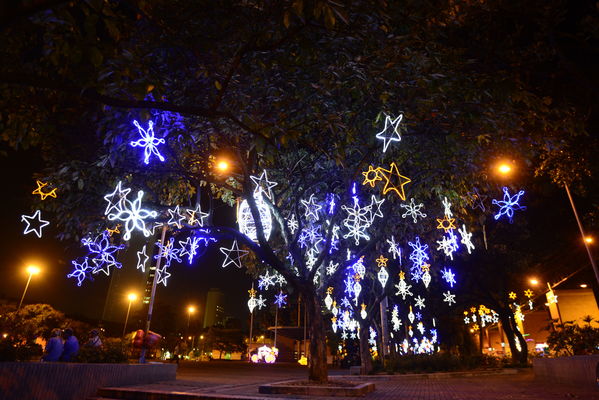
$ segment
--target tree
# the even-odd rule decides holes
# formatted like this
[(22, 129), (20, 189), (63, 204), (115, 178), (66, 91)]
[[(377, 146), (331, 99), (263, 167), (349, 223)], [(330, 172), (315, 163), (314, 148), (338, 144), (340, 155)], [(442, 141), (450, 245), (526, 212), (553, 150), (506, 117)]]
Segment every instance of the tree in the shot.
[[(188, 232), (198, 239), (230, 240), (252, 253), (254, 267), (276, 270), (302, 297), (309, 316), (311, 341), (309, 379), (326, 381), (325, 332), (321, 315), (323, 292), (363, 255), (368, 255), (394, 231), (392, 211), (400, 208), (399, 191), (381, 197), (381, 183), (352, 194), (352, 188), (370, 164), (394, 186), (403, 184), (398, 171), (412, 179), (408, 196), (430, 201), (444, 195), (456, 202), (473, 187), (492, 191), (481, 168), (502, 153), (533, 161), (544, 146), (568, 135), (577, 126), (573, 113), (548, 107), (540, 96), (525, 91), (510, 74), (500, 75), (474, 64), (458, 49), (444, 46), (442, 24), (412, 2), (372, 10), (370, 2), (335, 3), (323, 0), (311, 2), (225, 2), (219, 4), (177, 1), (132, 4), (96, 2), (50, 5), (5, 28), (12, 38), (2, 46), (3, 58), (10, 61), (0, 69), (3, 138), (15, 147), (40, 145), (49, 169), (39, 175), (60, 189), (61, 201), (39, 204), (62, 229), (61, 238), (69, 239), (114, 228), (118, 213), (102, 214), (106, 207), (98, 193), (109, 193), (120, 179), (134, 189), (128, 199), (132, 204), (137, 190), (144, 189), (144, 204), (157, 212), (157, 223), (168, 223), (167, 212), (172, 206), (215, 208), (215, 200), (244, 204), (249, 227), (241, 231), (229, 226), (216, 226), (210, 215), (205, 221), (182, 224), (171, 233), (181, 236)], [(149, 129), (152, 119), (157, 138), (165, 138), (163, 163), (153, 156), (147, 166), (137, 159), (129, 143), (138, 139), (138, 133)], [(385, 123), (385, 113), (396, 115), (403, 110), (402, 141), (381, 154), (373, 132)], [(402, 229), (405, 237), (435, 230), (429, 222)], [(226, 156), (233, 167), (226, 175), (213, 168), (218, 156)], [(327, 277), (322, 271), (331, 262), (340, 264), (337, 272)], [(267, 213), (272, 219), (270, 238), (263, 218)], [(361, 212), (357, 226), (347, 219), (352, 213)], [(293, 217), (299, 224), (293, 233), (288, 223)], [(456, 20), (443, 14), (452, 7), (442, 7), (438, 15)], [(423, 35), (425, 25), (434, 27), (431, 34)], [(134, 119), (140, 122), (139, 132), (130, 121)], [(269, 188), (270, 179), (279, 186)]]

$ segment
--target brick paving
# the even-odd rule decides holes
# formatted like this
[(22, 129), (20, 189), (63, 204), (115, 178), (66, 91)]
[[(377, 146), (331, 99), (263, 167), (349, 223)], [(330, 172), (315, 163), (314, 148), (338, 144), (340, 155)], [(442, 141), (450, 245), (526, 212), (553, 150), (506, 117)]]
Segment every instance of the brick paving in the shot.
[[(397, 375), (387, 376), (341, 378), (364, 382), (373, 381), (376, 385), (376, 391), (361, 398), (368, 400), (526, 400), (553, 400), (564, 399), (599, 400), (599, 390), (593, 387), (575, 386), (536, 380), (531, 370), (524, 370), (514, 374), (492, 374), (469, 376), (454, 376), (445, 374), (431, 374), (426, 377)], [(265, 383), (271, 383), (291, 379), (306, 379), (306, 369), (292, 365), (250, 365), (242, 363), (182, 363), (177, 374), (177, 380), (150, 385), (139, 385), (136, 389), (161, 392), (184, 393), (195, 396), (238, 396), (268, 399), (284, 398), (301, 399), (330, 399), (345, 400), (353, 398), (280, 395), (264, 395), (258, 393), (258, 385)], [(331, 376), (344, 374), (348, 371), (332, 370)]]

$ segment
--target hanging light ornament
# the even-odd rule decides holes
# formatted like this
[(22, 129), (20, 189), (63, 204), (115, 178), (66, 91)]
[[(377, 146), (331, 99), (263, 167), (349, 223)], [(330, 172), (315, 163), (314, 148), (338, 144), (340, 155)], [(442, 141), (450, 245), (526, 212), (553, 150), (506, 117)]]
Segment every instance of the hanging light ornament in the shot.
[(383, 288), (384, 289), (388, 280), (389, 276), (385, 266), (381, 266), (381, 267), (377, 275), (378, 280)]
[(328, 287), (326, 292), (327, 294), (327, 295), (324, 300), (327, 309), (331, 310), (332, 304), (333, 304), (333, 300), (331, 296), (333, 289), (332, 287)]
[[(243, 200), (240, 204), (237, 211), (237, 219), (240, 232), (256, 242), (258, 241), (257, 234), (256, 225), (252, 215), (248, 200)], [(264, 234), (265, 239), (268, 240), (270, 236), (272, 228), (272, 217), (268, 206), (262, 196), (262, 192), (259, 191), (258, 193), (254, 193), (254, 199), (260, 215), (260, 220)]]

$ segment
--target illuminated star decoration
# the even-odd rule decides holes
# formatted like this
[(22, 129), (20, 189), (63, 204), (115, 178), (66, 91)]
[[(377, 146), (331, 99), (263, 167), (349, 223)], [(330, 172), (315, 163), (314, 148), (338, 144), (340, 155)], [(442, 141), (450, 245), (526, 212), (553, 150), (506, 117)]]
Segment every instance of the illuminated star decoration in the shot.
[(286, 299), (288, 297), (281, 291), (280, 292), (278, 295), (275, 295), (275, 298), (274, 303), (279, 307), (277, 308), (281, 308), (288, 303)]
[(442, 279), (444, 279), (453, 289), (453, 285), (456, 283), (455, 279), (455, 275), (450, 268), (445, 267), (441, 272), (442, 274)]
[(74, 269), (71, 273), (67, 274), (67, 278), (77, 278), (77, 286), (81, 286), (83, 282), (86, 278), (90, 278), (90, 274), (93, 267), (89, 266), (87, 257), (80, 263), (75, 260), (71, 261), (74, 267)]
[(528, 289), (524, 291), (524, 295), (528, 298), (531, 298), (534, 294), (534, 292), (532, 290)]
[(138, 260), (137, 265), (137, 269), (141, 269), (145, 274), (145, 266), (149, 258), (149, 257), (146, 253), (146, 245), (144, 245), (141, 251), (138, 251), (137, 254)]
[(119, 212), (126, 197), (130, 193), (131, 189), (129, 188), (122, 189), (122, 183), (123, 182), (119, 181), (116, 186), (115, 190), (111, 193), (104, 196), (104, 200), (108, 202), (107, 207), (105, 211), (105, 215), (107, 215), (113, 211)]
[(164, 245), (159, 241), (155, 242), (159, 249), (158, 254), (153, 258), (157, 259), (161, 257), (166, 261), (164, 265), (168, 268), (173, 260), (177, 261), (177, 262), (181, 263), (182, 261), (179, 254), (181, 250), (174, 247), (174, 237), (171, 237), (168, 242)]
[(259, 177), (249, 176), (256, 186), (254, 191), (254, 195), (259, 195), (257, 194), (263, 193), (272, 201), (272, 188), (278, 184), (277, 182), (269, 181), (265, 169)]
[(472, 209), (474, 210), (478, 208), (483, 212), (487, 211), (486, 210), (486, 206), (485, 208), (484, 202), (488, 197), (488, 196), (480, 194), (477, 188), (474, 188), (472, 192), (467, 193), (468, 198), (468, 202), (469, 202)]
[(472, 234), (472, 233), (467, 232), (466, 227), (465, 225), (462, 225), (462, 229), (457, 229), (461, 236), (461, 243), (465, 245), (469, 254), (471, 254), (471, 249), (472, 251), (475, 247), (471, 240)]
[(369, 206), (369, 216), (370, 224), (372, 224), (377, 216), (382, 218), (384, 216), (381, 210), (381, 207), (385, 200), (386, 199), (377, 200), (377, 199), (373, 194), (371, 197), (371, 202)]
[(456, 303), (455, 299), (455, 295), (448, 291), (444, 293), (443, 294), (444, 297), (443, 302), (449, 303), (447, 304), (450, 306)]
[(26, 223), (27, 226), (25, 227), (24, 234), (28, 234), (32, 232), (36, 234), (40, 239), (42, 236), (42, 230), (45, 226), (49, 225), (49, 221), (43, 220), (41, 218), (41, 211), (37, 209), (34, 214), (30, 216), (24, 215), (21, 216), (21, 221)]
[(382, 180), (381, 176), (379, 174), (379, 170), (377, 167), (376, 169), (371, 166), (369, 166), (368, 170), (361, 173), (364, 177), (363, 185), (369, 184), (372, 187), (376, 186), (376, 182)]
[(308, 201), (302, 199), (301, 202), (305, 209), (305, 218), (308, 220), (316, 221), (320, 218), (319, 217), (318, 213), (322, 206), (317, 204), (313, 194), (311, 194), (308, 200)]
[(380, 255), (375, 261), (377, 262), (377, 266), (382, 267), (387, 266), (387, 261), (389, 260), (382, 255)]
[(162, 283), (166, 288), (167, 284), (167, 279), (172, 275), (167, 271), (168, 267), (169, 266), (165, 265), (160, 268), (156, 270), (157, 276), (157, 284), (161, 284)]
[(500, 208), (494, 218), (496, 221), (504, 215), (506, 215), (511, 224), (514, 213), (514, 211), (524, 210), (527, 208), (518, 204), (520, 198), (525, 192), (522, 190), (512, 196), (510, 195), (507, 187), (503, 187), (504, 196), (502, 201), (493, 199), (492, 204), (500, 207)]
[(397, 243), (396, 243), (393, 235), (390, 240), (388, 239), (386, 240), (389, 245), (389, 247), (388, 252), (392, 254), (393, 259), (401, 258), (401, 249)]
[(180, 208), (178, 204), (174, 209), (168, 209), (167, 211), (170, 217), (168, 221), (168, 225), (176, 226), (179, 229), (183, 228), (182, 227), (182, 222), (186, 220), (186, 217), (180, 213)]
[(443, 219), (436, 218), (438, 223), (437, 229), (443, 229), (445, 233), (446, 233), (451, 230), (456, 228), (455, 224), (455, 218), (449, 218), (446, 214)]
[(150, 211), (142, 208), (142, 200), (144, 192), (140, 190), (137, 194), (137, 198), (133, 201), (124, 198), (116, 213), (112, 213), (108, 214), (108, 219), (111, 221), (117, 220), (122, 222), (125, 228), (125, 232), (123, 238), (126, 242), (130, 239), (132, 231), (135, 229), (141, 230), (146, 237), (152, 233), (146, 228), (145, 219), (150, 218), (157, 218), (157, 211)]
[(246, 250), (240, 250), (238, 244), (236, 240), (234, 240), (231, 248), (221, 247), (220, 250), (225, 256), (225, 260), (223, 262), (222, 267), (224, 268), (231, 264), (235, 265), (236, 267), (240, 268), (242, 267), (241, 263), (241, 259), (250, 252)]
[(113, 266), (120, 269), (123, 265), (115, 260), (114, 253), (126, 247), (123, 245), (115, 246), (110, 243), (110, 234), (105, 230), (101, 235), (99, 235), (93, 240), (89, 238), (85, 238), (81, 240), (82, 244), (89, 250), (88, 258), (95, 264), (92, 271), (95, 274), (103, 271), (106, 275), (110, 275), (110, 267)]
[(153, 121), (148, 121), (148, 129), (146, 130), (141, 127), (137, 120), (134, 120), (134, 124), (138, 129), (141, 138), (136, 141), (131, 141), (130, 144), (133, 147), (144, 147), (144, 163), (148, 165), (151, 155), (156, 155), (162, 163), (165, 159), (158, 150), (157, 145), (166, 143), (163, 138), (156, 138), (153, 127)]
[[(393, 120), (389, 115), (385, 115), (385, 125), (382, 131), (376, 134), (376, 138), (383, 141), (383, 153), (385, 153), (388, 147), (392, 141), (399, 142), (401, 138), (399, 131), (399, 125), (403, 117), (403, 114), (401, 114)], [(392, 126), (393, 131), (388, 133), (386, 132), (391, 130)]]
[(179, 241), (180, 248), (178, 256), (182, 257), (187, 255), (188, 263), (191, 265), (193, 261), (193, 258), (197, 255), (199, 246), (199, 242), (203, 240), (205, 241), (205, 245), (207, 247), (208, 239), (198, 237), (194, 237), (190, 236), (185, 241)]
[(31, 193), (34, 194), (39, 194), (41, 198), (41, 200), (45, 200), (47, 197), (51, 197), (56, 198), (57, 196), (56, 192), (57, 188), (52, 189), (51, 191), (47, 192), (42, 191), (42, 189), (48, 185), (48, 184), (38, 180), (36, 180), (36, 183), (38, 187)]
[[(400, 174), (396, 165), (395, 162), (391, 162), (389, 170), (379, 167), (378, 170), (380, 174), (383, 178), (385, 182), (385, 185), (383, 189), (383, 195), (387, 194), (389, 191), (393, 191), (405, 202), (406, 198), (404, 186), (412, 181), (408, 178)], [(390, 180), (394, 177), (398, 178), (398, 185), (393, 185)]]
[(106, 230), (111, 237), (114, 233), (119, 234), (121, 233), (119, 228), (120, 228), (121, 225), (119, 224), (117, 224), (114, 229), (107, 228)]
[(406, 209), (405, 213), (401, 215), (403, 219), (409, 216), (412, 217), (414, 223), (417, 223), (419, 217), (422, 218), (426, 218), (427, 215), (419, 211), (424, 207), (424, 203), (416, 204), (414, 198), (411, 199), (409, 204), (400, 204), (400, 207)]
[(196, 226), (203, 227), (204, 225), (204, 219), (206, 219), (209, 215), (209, 213), (202, 212), (200, 204), (197, 204), (196, 208), (194, 209), (186, 209), (186, 213), (190, 216), (187, 219), (187, 221), (188, 225), (193, 226), (191, 227)]
[(508, 296), (509, 296), (510, 299), (516, 299), (517, 296), (515, 292), (510, 292)]

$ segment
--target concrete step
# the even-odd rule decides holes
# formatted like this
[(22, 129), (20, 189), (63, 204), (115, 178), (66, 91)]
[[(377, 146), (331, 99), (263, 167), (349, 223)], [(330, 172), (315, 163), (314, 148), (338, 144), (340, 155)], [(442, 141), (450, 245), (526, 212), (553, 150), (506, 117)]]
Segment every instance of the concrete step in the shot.
[(247, 396), (239, 395), (230, 395), (214, 393), (195, 393), (175, 391), (173, 387), (171, 390), (149, 390), (141, 388), (127, 387), (122, 388), (116, 387), (99, 388), (97, 399), (102, 400), (108, 399), (113, 400), (217, 400), (215, 399), (231, 400), (235, 399), (242, 400), (251, 400), (264, 399), (264, 397)]

